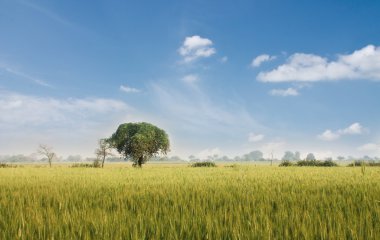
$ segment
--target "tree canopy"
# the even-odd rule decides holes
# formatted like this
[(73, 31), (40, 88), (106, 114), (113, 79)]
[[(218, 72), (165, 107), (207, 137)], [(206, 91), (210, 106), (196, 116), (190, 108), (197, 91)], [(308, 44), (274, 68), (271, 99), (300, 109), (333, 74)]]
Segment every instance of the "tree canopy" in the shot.
[(284, 154), (284, 156), (282, 158), (283, 161), (299, 161), (300, 159), (300, 152), (297, 151), (293, 153), (294, 152), (288, 151), (287, 150)]
[(307, 161), (315, 161), (316, 159), (313, 153), (309, 153), (306, 158)]
[(144, 163), (157, 154), (167, 154), (169, 150), (170, 145), (169, 140), (167, 133), (163, 130), (149, 123), (143, 122), (138, 123), (126, 123), (119, 125), (116, 131), (108, 140), (114, 148), (116, 148), (119, 153), (124, 155), (125, 158), (130, 158), (134, 162), (134, 166), (141, 167)]

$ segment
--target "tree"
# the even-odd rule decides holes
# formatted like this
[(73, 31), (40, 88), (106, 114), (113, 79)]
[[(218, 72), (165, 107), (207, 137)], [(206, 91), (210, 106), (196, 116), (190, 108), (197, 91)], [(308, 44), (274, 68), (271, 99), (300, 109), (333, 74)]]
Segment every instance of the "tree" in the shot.
[(47, 158), (50, 167), (52, 166), (52, 162), (55, 157), (56, 159), (56, 154), (53, 152), (52, 147), (46, 145), (40, 144), (38, 149), (37, 152), (39, 154)]
[(301, 160), (300, 153), (299, 151), (296, 151), (294, 155), (294, 160), (297, 161)]
[(215, 154), (207, 156), (207, 161), (216, 161), (219, 157), (219, 155), (218, 154)]
[(362, 157), (362, 160), (369, 161), (374, 160), (372, 158), (367, 155), (366, 155)]
[(345, 159), (345, 157), (341, 156), (339, 156), (336, 158), (340, 161), (346, 160)]
[(263, 159), (263, 153), (260, 151), (256, 150), (244, 155), (243, 157), (245, 161), (258, 161)]
[(224, 156), (220, 158), (219, 161), (227, 162), (233, 160), (229, 158), (230, 157)]
[(308, 153), (308, 154), (306, 158), (307, 161), (315, 161), (316, 159), (313, 153)]
[(286, 151), (284, 154), (284, 156), (282, 158), (283, 161), (291, 161), (295, 159), (295, 157), (294, 153), (290, 151)]
[(127, 160), (129, 158), (135, 163), (132, 165), (140, 167), (149, 160), (149, 159), (157, 154), (164, 154), (166, 155), (169, 150), (170, 145), (168, 136), (165, 131), (149, 123), (143, 122), (138, 123), (125, 123), (120, 125), (116, 131), (108, 140), (112, 147), (116, 148), (119, 153), (124, 155)]
[(97, 155), (97, 160), (100, 160), (101, 162), (101, 167), (104, 168), (104, 163), (107, 156), (113, 156), (112, 152), (111, 151), (112, 147), (108, 139), (100, 139), (98, 142), (98, 147), (95, 151), (96, 157)]
[(177, 162), (179, 162), (183, 160), (178, 156), (172, 156), (171, 158), (170, 156), (170, 161)]
[(81, 155), (69, 155), (66, 159), (65, 161), (72, 162), (81, 162), (82, 160), (82, 159)]
[(188, 157), (190, 162), (198, 161), (198, 159), (193, 155), (191, 155)]

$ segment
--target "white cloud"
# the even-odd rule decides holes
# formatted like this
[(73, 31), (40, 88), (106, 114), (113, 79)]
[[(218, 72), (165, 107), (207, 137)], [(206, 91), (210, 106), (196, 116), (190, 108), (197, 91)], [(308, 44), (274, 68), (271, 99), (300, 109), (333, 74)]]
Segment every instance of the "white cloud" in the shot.
[(342, 130), (341, 133), (342, 134), (351, 134), (349, 135), (362, 134), (363, 132), (363, 127), (358, 123), (354, 123), (348, 127), (347, 128)]
[(318, 138), (325, 141), (332, 141), (337, 139), (340, 138), (340, 134), (339, 133), (335, 133), (328, 129), (329, 130), (325, 130), (322, 134), (318, 135)]
[(182, 82), (183, 80), (184, 82), (189, 84), (193, 84), (198, 81), (199, 81), (199, 79), (198, 75), (192, 74), (190, 74), (185, 76), (182, 78)]
[(139, 89), (133, 88), (126, 85), (121, 85), (120, 88), (120, 90), (126, 93), (139, 93), (140, 91)]
[(353, 123), (348, 127), (344, 129), (340, 129), (336, 131), (326, 130), (321, 134), (317, 136), (320, 139), (326, 141), (332, 141), (340, 138), (341, 136), (346, 135), (358, 135), (363, 134), (364, 130), (363, 126), (359, 123)]
[(293, 88), (288, 88), (286, 89), (274, 89), (269, 92), (271, 94), (269, 95), (278, 96), (284, 96), (282, 97), (291, 96), (298, 96), (299, 94), (298, 90)]
[(264, 135), (262, 134), (249, 133), (248, 140), (250, 142), (258, 142), (264, 139)]
[(287, 60), (285, 64), (279, 66), (275, 69), (268, 72), (260, 72), (257, 77), (258, 80), (264, 82), (288, 82), (292, 81), (311, 82), (329, 80), (349, 80), (356, 79), (375, 80), (380, 81), (380, 47), (369, 45), (361, 49), (357, 50), (350, 54), (339, 54), (336, 60), (331, 60), (314, 54), (296, 53), (290, 56)]
[(262, 63), (274, 60), (275, 58), (276, 60), (276, 56), (271, 56), (267, 54), (263, 54), (258, 56), (252, 60), (251, 65), (253, 67), (259, 67)]
[(361, 151), (379, 151), (380, 149), (380, 144), (372, 143), (369, 143), (365, 144), (361, 146), (358, 147), (358, 150)]
[(180, 47), (178, 51), (180, 55), (184, 57), (184, 61), (188, 63), (193, 61), (199, 58), (204, 58), (209, 57), (216, 53), (216, 49), (212, 47), (213, 43), (210, 39), (200, 37), (200, 36), (195, 35), (190, 37), (186, 37), (184, 42), (182, 46)]

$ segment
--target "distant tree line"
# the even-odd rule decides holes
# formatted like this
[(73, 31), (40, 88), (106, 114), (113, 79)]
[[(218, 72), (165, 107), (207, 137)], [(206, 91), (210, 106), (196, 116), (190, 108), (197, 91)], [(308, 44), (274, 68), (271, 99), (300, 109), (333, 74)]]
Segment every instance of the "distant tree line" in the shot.
[[(256, 161), (269, 161), (273, 159), (269, 158), (264, 158), (262, 151), (256, 150), (240, 156), (232, 157), (215, 155), (206, 157), (207, 158), (201, 158), (191, 155), (187, 158), (182, 158), (178, 156), (162, 156), (164, 157), (156, 156), (152, 157), (149, 161), (158, 162), (195, 162), (206, 161), (229, 162)], [(48, 159), (43, 156), (35, 154), (27, 155), (19, 154), (17, 155), (0, 155), (0, 162), (5, 163), (47, 163)], [(92, 162), (96, 160), (96, 157), (84, 157), (80, 155), (70, 155), (66, 157), (56, 156), (54, 162), (61, 163), (69, 162), (70, 163), (81, 163)], [(281, 159), (273, 158), (274, 161), (289, 161), (312, 160), (316, 158), (313, 153), (307, 155), (306, 159), (302, 159), (299, 152), (286, 151)], [(366, 156), (360, 157), (346, 156), (348, 157), (339, 156), (334, 159), (330, 157), (321, 160), (328, 160), (351, 161), (380, 161), (380, 157), (372, 157)], [(107, 162), (121, 162), (130, 161), (130, 159), (126, 159), (121, 156), (108, 156), (104, 159), (106, 163)]]
[[(205, 158), (199, 158), (191, 154), (188, 158), (182, 158), (178, 156), (172, 156), (170, 157), (166, 156), (161, 157), (159, 156), (155, 156), (150, 159), (150, 161), (157, 162), (195, 162), (206, 161), (229, 162), (254, 161), (270, 161), (272, 158), (264, 158), (261, 151), (256, 150), (249, 153), (234, 157), (222, 156), (217, 155), (209, 156)], [(0, 155), (0, 162), (5, 163), (47, 163), (48, 161), (46, 157), (35, 154), (27, 155), (19, 154), (17, 155)], [(66, 157), (56, 156), (54, 162), (61, 163), (69, 162), (70, 163), (79, 163), (92, 162), (96, 160), (96, 157), (84, 157), (80, 155), (70, 155)], [(311, 160), (315, 159), (314, 154), (310, 154), (304, 159), (301, 158), (299, 152), (286, 151), (281, 159), (272, 159), (275, 161), (290, 161)], [(321, 160), (357, 161), (380, 161), (380, 157), (371, 157), (367, 156), (359, 157), (346, 156), (348, 157), (339, 156), (333, 159), (329, 157)], [(126, 159), (121, 156), (109, 156), (105, 158), (105, 162), (121, 162), (130, 161), (130, 159)]]

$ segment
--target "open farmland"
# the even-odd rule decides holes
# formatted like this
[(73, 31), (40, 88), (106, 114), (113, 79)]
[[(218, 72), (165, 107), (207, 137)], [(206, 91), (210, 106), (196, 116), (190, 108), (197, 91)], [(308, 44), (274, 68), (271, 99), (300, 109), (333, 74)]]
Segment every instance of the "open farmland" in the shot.
[(284, 168), (264, 166), (242, 166), (207, 168), (191, 168), (184, 165), (149, 165), (139, 170), (126, 165), (120, 164), (101, 169), (69, 168), (65, 166), (58, 166), (50, 168), (28, 166), (21, 168), (0, 169), (0, 239), (208, 239), (369, 239), (380, 239), (380, 168), (366, 168), (364, 176), (359, 168), (315, 168), (311, 167), (299, 168)]

